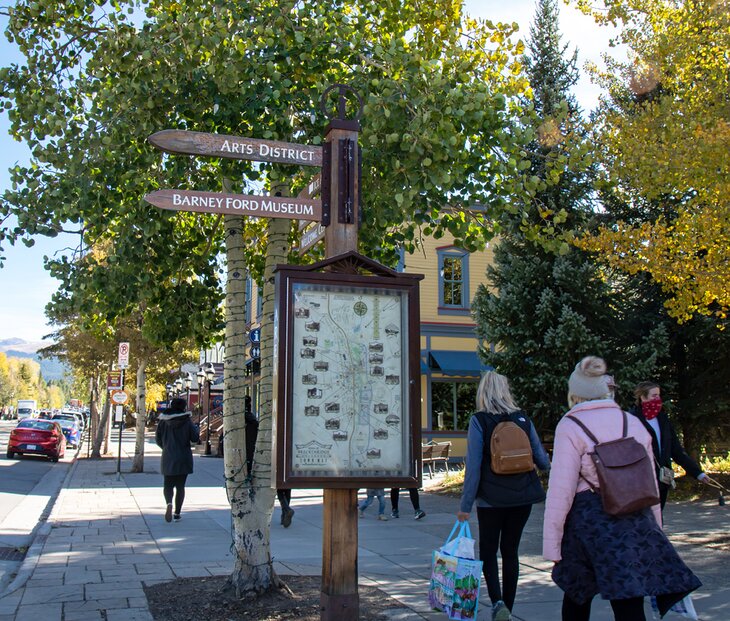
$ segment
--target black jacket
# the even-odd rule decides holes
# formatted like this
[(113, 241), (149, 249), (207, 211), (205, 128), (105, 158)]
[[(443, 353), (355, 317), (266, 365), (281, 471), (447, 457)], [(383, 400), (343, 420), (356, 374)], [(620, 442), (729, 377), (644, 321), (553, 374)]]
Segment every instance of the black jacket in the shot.
[(184, 413), (166, 414), (161, 415), (156, 430), (156, 444), (162, 448), (161, 471), (164, 476), (172, 476), (184, 474), (191, 474), (193, 470), (193, 460), (191, 444), (199, 442), (199, 429), (193, 424), (189, 411)]
[(638, 418), (651, 435), (654, 456), (659, 466), (670, 467), (673, 461), (680, 465), (690, 476), (697, 478), (702, 472), (700, 466), (685, 452), (671, 423), (666, 413), (662, 410), (657, 417), (661, 438), (661, 447), (657, 439), (654, 430), (643, 415), (639, 406), (634, 406), (628, 412)]

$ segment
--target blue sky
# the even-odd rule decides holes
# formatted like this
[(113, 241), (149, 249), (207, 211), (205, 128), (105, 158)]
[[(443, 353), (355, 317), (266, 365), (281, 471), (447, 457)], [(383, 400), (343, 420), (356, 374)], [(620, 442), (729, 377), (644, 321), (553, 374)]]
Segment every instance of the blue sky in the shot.
[[(43, 257), (62, 252), (76, 243), (71, 236), (52, 239), (37, 237), (35, 247), (27, 248), (21, 244), (13, 247), (5, 243), (5, 265), (0, 271), (0, 290), (3, 302), (0, 306), (0, 340), (15, 337), (30, 341), (39, 341), (52, 330), (46, 323), (44, 308), (57, 288), (58, 282), (51, 278), (43, 268)], [(564, 43), (570, 43), (570, 50), (577, 47), (581, 66), (588, 60), (600, 63), (600, 54), (608, 50), (609, 35), (605, 29), (600, 29), (588, 18), (561, 4), (561, 29)], [(525, 39), (534, 14), (535, 0), (465, 0), (466, 11), (472, 15), (498, 21), (519, 23), (521, 36)], [(27, 163), (29, 153), (24, 145), (13, 140), (8, 134), (9, 123), (6, 110), (0, 113), (0, 194), (10, 185), (8, 169), (18, 162)], [(599, 89), (584, 75), (575, 92), (584, 108), (591, 109), (597, 101)], [(2, 35), (0, 39), (0, 58), (3, 65), (23, 60), (18, 52)], [(0, 15), (0, 29), (4, 32), (7, 20)]]

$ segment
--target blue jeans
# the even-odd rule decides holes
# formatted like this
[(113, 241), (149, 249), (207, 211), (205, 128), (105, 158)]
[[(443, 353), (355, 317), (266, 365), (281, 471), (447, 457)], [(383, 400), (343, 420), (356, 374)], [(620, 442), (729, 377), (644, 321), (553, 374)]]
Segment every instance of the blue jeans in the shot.
[(359, 508), (360, 511), (363, 511), (372, 504), (373, 500), (377, 497), (379, 504), (379, 509), (378, 511), (379, 515), (384, 515), (385, 509), (384, 489), (368, 489), (366, 498), (360, 503)]

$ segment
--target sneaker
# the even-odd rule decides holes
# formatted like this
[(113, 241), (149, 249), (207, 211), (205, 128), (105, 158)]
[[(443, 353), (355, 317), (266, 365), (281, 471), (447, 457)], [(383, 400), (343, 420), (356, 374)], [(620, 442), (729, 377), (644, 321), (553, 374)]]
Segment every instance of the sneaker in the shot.
[(379, 514), (378, 516), (378, 520), (383, 521), (388, 521), (388, 517), (383, 514)]
[(284, 528), (288, 528), (291, 524), (293, 516), (295, 512), (291, 509), (286, 509), (282, 514), (281, 523)]
[(172, 521), (173, 508), (171, 503), (167, 505), (165, 513), (165, 521), (169, 523), (170, 522)]
[(399, 517), (399, 511), (397, 510), (393, 510), (391, 513), (390, 517), (394, 519), (398, 519)]
[(511, 621), (511, 615), (510, 611), (506, 606), (503, 601), (499, 600), (493, 605), (492, 610), (492, 621)]
[(426, 516), (426, 515), (424, 511), (419, 509), (419, 510), (416, 511), (414, 517), (415, 520), (419, 520)]
[(359, 510), (359, 516), (360, 518), (364, 518), (365, 513), (364, 510)]
[(177, 522), (181, 520), (181, 515), (179, 514), (174, 514), (173, 517), (174, 521)]

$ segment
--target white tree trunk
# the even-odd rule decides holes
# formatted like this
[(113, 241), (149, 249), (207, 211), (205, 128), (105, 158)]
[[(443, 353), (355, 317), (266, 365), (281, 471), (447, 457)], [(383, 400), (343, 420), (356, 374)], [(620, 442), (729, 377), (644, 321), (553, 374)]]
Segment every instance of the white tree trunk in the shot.
[(146, 379), (146, 360), (140, 359), (138, 364), (136, 378), (136, 403), (137, 417), (136, 422), (135, 451), (131, 469), (131, 472), (140, 473), (144, 471), (144, 448), (145, 434), (146, 412), (146, 395), (145, 391)]
[(234, 568), (230, 581), (239, 597), (258, 594), (281, 584), (273, 568), (270, 550), (270, 528), (275, 492), (272, 480), (271, 432), (272, 428), (272, 386), (274, 290), (273, 267), (287, 260), (288, 238), (291, 222), (287, 219), (272, 218), (269, 223), (263, 293), (263, 313), (261, 331), (261, 372), (258, 433), (251, 477), (246, 477), (243, 401), (245, 382), (243, 374), (247, 341), (244, 328), (244, 292), (246, 268), (243, 262), (243, 240), (240, 226), (232, 216), (226, 216), (226, 234), (228, 258), (227, 318), (226, 329), (226, 400), (224, 404), (225, 454), (225, 469), (228, 494), (232, 511), (233, 536), (236, 553)]

